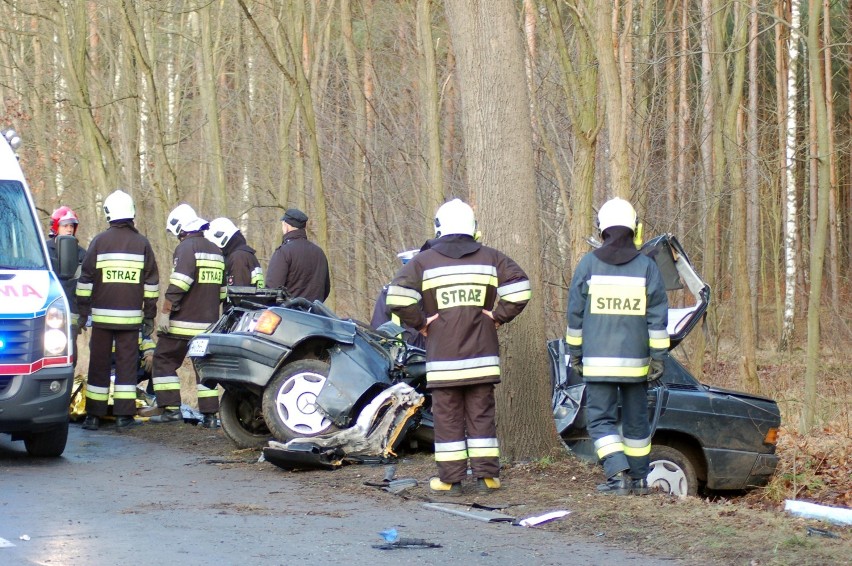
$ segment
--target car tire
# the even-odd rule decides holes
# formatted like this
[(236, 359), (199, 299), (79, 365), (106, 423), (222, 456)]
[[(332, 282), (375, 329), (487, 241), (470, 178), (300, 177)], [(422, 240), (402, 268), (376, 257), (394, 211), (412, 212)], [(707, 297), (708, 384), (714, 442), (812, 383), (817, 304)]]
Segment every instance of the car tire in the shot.
[(257, 448), (265, 446), (272, 436), (263, 417), (261, 405), (262, 401), (260, 396), (246, 391), (232, 391), (226, 390), (221, 398), (219, 410), (219, 416), (223, 432), (238, 448)]
[(308, 359), (294, 362), (283, 367), (264, 390), (262, 403), (264, 420), (275, 438), (284, 443), (294, 438), (315, 437), (338, 429), (316, 405), (316, 398), (324, 385), (329, 373), (329, 364), (320, 360)]
[(29, 455), (36, 457), (60, 457), (66, 448), (69, 426), (69, 421), (64, 422), (64, 423), (43, 431), (29, 433), (24, 438), (25, 447)]
[(679, 497), (694, 496), (698, 494), (698, 482), (695, 467), (687, 455), (674, 447), (663, 445), (654, 445), (651, 450), (648, 483), (650, 488)]

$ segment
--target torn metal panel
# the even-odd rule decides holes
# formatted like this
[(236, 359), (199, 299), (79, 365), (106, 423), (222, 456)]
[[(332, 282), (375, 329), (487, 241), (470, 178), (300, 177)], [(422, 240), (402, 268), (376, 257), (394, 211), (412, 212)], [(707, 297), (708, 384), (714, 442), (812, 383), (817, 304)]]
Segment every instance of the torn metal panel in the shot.
[(392, 450), (404, 436), (409, 424), (424, 402), (424, 396), (405, 383), (399, 383), (378, 394), (360, 413), (355, 424), (347, 429), (316, 437), (294, 439), (284, 444), (272, 440), (264, 451), (265, 458), (275, 465), (286, 469), (309, 468), (324, 468), (331, 469), (341, 466), (346, 460), (357, 461), (365, 457), (387, 458), (396, 454)]
[(427, 508), (441, 511), (485, 522), (505, 522), (512, 523), (517, 519), (513, 516), (486, 509), (474, 508), (468, 505), (462, 505), (450, 503), (424, 503), (423, 506)]

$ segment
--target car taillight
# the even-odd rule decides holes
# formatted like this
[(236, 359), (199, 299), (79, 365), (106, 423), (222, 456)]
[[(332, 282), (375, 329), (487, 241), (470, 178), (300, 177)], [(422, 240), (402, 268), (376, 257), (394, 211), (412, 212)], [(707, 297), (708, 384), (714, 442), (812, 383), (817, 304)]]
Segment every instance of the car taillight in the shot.
[(257, 332), (270, 335), (274, 333), (281, 321), (281, 317), (273, 312), (267, 310), (257, 319), (257, 323), (254, 329)]
[(778, 440), (779, 432), (779, 428), (770, 428), (766, 435), (764, 439), (764, 443), (771, 445), (776, 445)]

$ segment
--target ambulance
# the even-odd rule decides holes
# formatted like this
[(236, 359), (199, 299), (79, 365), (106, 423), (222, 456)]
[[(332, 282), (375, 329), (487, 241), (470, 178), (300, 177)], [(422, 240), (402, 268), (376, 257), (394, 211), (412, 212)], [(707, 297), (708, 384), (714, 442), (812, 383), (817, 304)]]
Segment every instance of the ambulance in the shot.
[(22, 142), (14, 130), (0, 130), (0, 433), (11, 435), (13, 441), (23, 440), (27, 452), (34, 457), (58, 457), (64, 452), (67, 442), (69, 422), (69, 401), (73, 380), (74, 345), (70, 339), (71, 331), (69, 306), (60, 284), (59, 275), (72, 277), (77, 268), (76, 238), (61, 235), (56, 241), (59, 260), (58, 274), (53, 271), (32, 197), (15, 152)]

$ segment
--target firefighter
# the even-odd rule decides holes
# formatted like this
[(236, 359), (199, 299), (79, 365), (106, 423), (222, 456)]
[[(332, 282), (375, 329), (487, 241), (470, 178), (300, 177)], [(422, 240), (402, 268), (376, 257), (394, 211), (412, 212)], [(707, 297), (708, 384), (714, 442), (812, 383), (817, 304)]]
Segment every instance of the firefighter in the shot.
[[(163, 306), (157, 322), (158, 338), (153, 361), (153, 382), (158, 407), (163, 408), (163, 413), (149, 418), (152, 423), (168, 423), (182, 421), (180, 380), (176, 372), (182, 364), (187, 353), (190, 339), (204, 331), (219, 318), (220, 305), (225, 296), (225, 289), (223, 285), (224, 259), (219, 248), (204, 237), (204, 231), (209, 225), (207, 221), (199, 217), (189, 204), (181, 204), (170, 213), (167, 222), (167, 230), (181, 241), (173, 253), (173, 267)], [(218, 392), (201, 384), (196, 374), (199, 411), (203, 414), (202, 425), (206, 428), (217, 427)]]
[[(656, 263), (638, 250), (635, 238), (639, 227), (636, 211), (627, 200), (616, 198), (607, 201), (600, 209), (597, 219), (604, 245), (582, 257), (576, 269), (569, 288), (566, 338), (571, 365), (586, 384), (588, 430), (604, 469), (606, 482), (598, 486), (599, 492), (622, 495), (643, 495), (648, 493), (647, 479), (651, 441), (647, 397), (648, 383), (661, 378), (669, 346), (667, 327), (668, 306), (665, 286)], [(621, 431), (618, 425), (619, 393), (621, 402)]]
[[(54, 271), (58, 272), (59, 265), (55, 239), (58, 236), (72, 236), (76, 238), (76, 234), (79, 224), (78, 216), (72, 209), (66, 206), (61, 206), (52, 213), (47, 246), (50, 260)], [(80, 274), (80, 270), (86, 255), (86, 249), (80, 245), (78, 240), (77, 250), (78, 262), (78, 269), (73, 277), (59, 280), (68, 301), (71, 314), (72, 338), (75, 344), (82, 327), (79, 318), (79, 312), (76, 294), (76, 285)], [(77, 358), (75, 346), (74, 367), (76, 368)]]
[[(387, 303), (387, 294), (389, 285), (384, 285), (376, 301), (370, 324), (372, 328), (377, 329), (382, 325), (390, 321), (398, 325), (403, 327), (403, 332), (396, 337), (403, 339), (410, 345), (423, 349), (425, 349), (426, 341), (424, 336), (417, 330), (409, 326), (403, 326), (399, 316), (393, 313)], [(429, 242), (428, 240), (420, 250), (415, 249), (405, 251), (397, 254), (403, 265), (407, 264), (417, 253), (423, 249), (428, 249)]]
[(426, 351), (427, 389), (431, 390), (438, 477), (430, 479), (430, 488), (434, 494), (461, 495), (461, 480), (466, 477), (469, 462), (479, 492), (486, 493), (499, 488), (499, 448), (496, 432), (494, 389), (501, 376), (497, 328), (515, 318), (525, 307), (531, 296), (530, 283), (524, 271), (508, 256), (475, 240), (476, 222), (471, 207), (457, 198), (439, 207), (435, 217), (436, 239), (432, 240), (430, 249), (420, 252), (399, 270), (388, 289), (387, 302), (404, 323), (420, 331), (427, 338)]
[(86, 395), (86, 418), (82, 428), (89, 430), (98, 430), (100, 419), (107, 414), (113, 342), (115, 346), (115, 378), (113, 414), (120, 429), (140, 423), (133, 418), (136, 413), (136, 395), (139, 333), (149, 337), (153, 330), (159, 291), (158, 269), (151, 243), (134, 227), (135, 207), (132, 197), (122, 190), (116, 190), (103, 201), (103, 209), (110, 227), (93, 238), (83, 264), (76, 291), (81, 318), (91, 316), (90, 357)]
[(251, 286), (259, 288), (264, 288), (264, 275), (254, 249), (247, 245), (246, 239), (238, 228), (230, 219), (222, 217), (211, 221), (209, 227), (204, 233), (204, 237), (221, 249), (225, 259), (225, 285), (230, 286)]
[(327, 258), (321, 248), (308, 240), (305, 230), (308, 218), (305, 213), (292, 207), (281, 217), (283, 237), (282, 243), (274, 253), (269, 263), (266, 276), (266, 285), (270, 288), (284, 287), (293, 297), (303, 297), (310, 301), (319, 300), (324, 302), (330, 293), (330, 282)]

